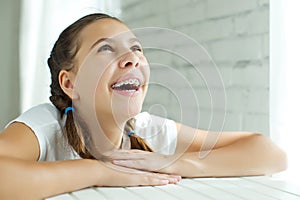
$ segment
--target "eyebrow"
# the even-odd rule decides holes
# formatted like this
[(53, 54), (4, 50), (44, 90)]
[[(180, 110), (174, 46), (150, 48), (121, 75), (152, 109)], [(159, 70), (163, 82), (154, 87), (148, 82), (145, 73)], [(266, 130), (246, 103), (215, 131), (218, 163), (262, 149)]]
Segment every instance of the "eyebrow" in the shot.
[(101, 38), (99, 39), (89, 48), (92, 49), (98, 44), (104, 41), (106, 41), (111, 42), (112, 40), (108, 38)]
[[(102, 38), (98, 39), (94, 44), (93, 42), (93, 45), (89, 48), (92, 49), (98, 44), (104, 41), (111, 42), (113, 42), (113, 40), (109, 38)], [(139, 39), (138, 41), (138, 39), (134, 37), (134, 38), (129, 39), (129, 42), (136, 42), (141, 43)]]
[(129, 41), (133, 43), (133, 42), (137, 42), (141, 44), (141, 42), (138, 38), (134, 37), (135, 38), (131, 38)]

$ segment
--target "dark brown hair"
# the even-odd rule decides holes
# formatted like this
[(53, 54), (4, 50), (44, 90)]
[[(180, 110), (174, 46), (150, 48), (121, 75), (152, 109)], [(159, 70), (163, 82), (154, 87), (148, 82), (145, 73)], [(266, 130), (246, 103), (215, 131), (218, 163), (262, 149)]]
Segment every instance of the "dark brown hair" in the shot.
[[(61, 70), (71, 70), (75, 67), (74, 63), (75, 57), (78, 51), (80, 46), (79, 35), (81, 31), (88, 25), (98, 20), (105, 19), (113, 19), (119, 21), (121, 21), (118, 19), (105, 14), (98, 13), (85, 16), (76, 21), (68, 27), (61, 33), (54, 46), (48, 59), (48, 64), (50, 69), (51, 75), (51, 86), (50, 84), (51, 92), (50, 100), (60, 112), (62, 117), (63, 117), (65, 109), (70, 106), (72, 106), (72, 99), (67, 95), (63, 91), (60, 86), (58, 78), (59, 74)], [(80, 125), (73, 117), (73, 113), (70, 111), (67, 113), (65, 125), (63, 129), (63, 134), (72, 148), (83, 158), (94, 158), (87, 149), (85, 144), (86, 142), (84, 137), (83, 130)], [(131, 146), (132, 149), (138, 149), (148, 151), (153, 151), (144, 141), (144, 140), (135, 134), (130, 136)], [(130, 119), (126, 124), (124, 129), (124, 133), (126, 134), (135, 128), (135, 119)]]

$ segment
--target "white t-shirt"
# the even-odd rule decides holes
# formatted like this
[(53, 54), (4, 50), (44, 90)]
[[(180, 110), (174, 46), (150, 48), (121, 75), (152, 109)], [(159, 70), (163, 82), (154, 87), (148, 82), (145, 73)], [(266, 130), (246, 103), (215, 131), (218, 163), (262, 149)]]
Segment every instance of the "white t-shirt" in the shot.
[[(62, 133), (62, 128), (64, 125), (64, 120), (60, 118), (60, 113), (55, 106), (49, 103), (41, 104), (30, 109), (22, 114), (17, 118), (10, 122), (7, 126), (13, 122), (20, 122), (26, 124), (34, 133), (38, 139), (40, 151), (39, 161), (54, 161), (61, 160), (80, 159), (80, 157), (67, 142)], [(175, 151), (177, 140), (177, 131), (175, 122), (171, 120), (152, 115), (146, 112), (142, 112), (135, 117), (136, 121), (135, 130), (136, 134), (143, 138), (152, 149), (155, 152), (163, 154), (173, 154)], [(122, 149), (130, 149), (130, 138), (125, 134), (123, 136)]]

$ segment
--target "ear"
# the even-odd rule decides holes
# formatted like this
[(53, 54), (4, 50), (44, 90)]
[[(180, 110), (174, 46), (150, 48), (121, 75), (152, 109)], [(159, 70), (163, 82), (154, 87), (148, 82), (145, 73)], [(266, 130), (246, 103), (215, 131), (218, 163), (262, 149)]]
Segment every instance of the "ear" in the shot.
[(61, 70), (58, 77), (59, 82), (60, 86), (64, 92), (66, 94), (72, 99), (78, 99), (79, 97), (79, 96), (76, 92), (74, 88), (75, 76), (75, 74), (73, 72), (64, 70)]

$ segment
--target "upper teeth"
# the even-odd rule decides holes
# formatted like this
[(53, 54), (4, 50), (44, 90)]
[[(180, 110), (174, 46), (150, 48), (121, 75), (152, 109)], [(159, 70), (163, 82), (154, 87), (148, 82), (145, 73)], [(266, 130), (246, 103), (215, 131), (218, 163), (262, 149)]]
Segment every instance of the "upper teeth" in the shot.
[(132, 84), (138, 86), (140, 85), (140, 83), (138, 79), (127, 79), (129, 80), (125, 80), (117, 83), (112, 86), (114, 88), (119, 87), (123, 85)]

